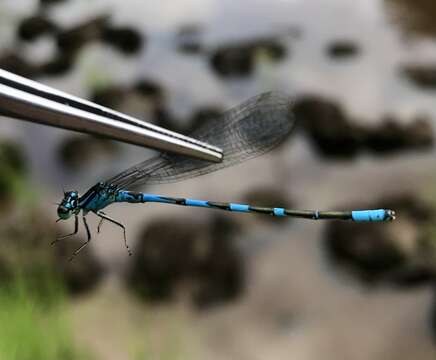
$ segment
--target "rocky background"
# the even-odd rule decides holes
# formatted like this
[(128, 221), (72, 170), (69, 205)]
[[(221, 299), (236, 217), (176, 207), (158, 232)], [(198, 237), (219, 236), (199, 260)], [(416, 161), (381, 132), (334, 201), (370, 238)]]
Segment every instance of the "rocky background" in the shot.
[[(84, 240), (85, 233), (50, 247), (56, 236), (71, 231), (73, 223), (56, 223), (56, 203), (62, 196), (62, 188), (84, 192), (96, 182), (150, 156), (154, 152), (107, 140), (1, 117), (0, 130), (0, 358), (15, 359), (320, 359), (434, 359), (436, 355), (436, 163), (435, 155), (436, 97), (436, 6), (431, 0), (329, 0), (244, 0), (120, 1), (110, 0), (3, 0), (0, 4), (0, 67), (187, 135), (200, 123), (256, 94), (270, 90), (286, 91), (294, 100), (298, 126), (289, 141), (271, 153), (233, 168), (180, 183), (142, 188), (148, 192), (220, 201), (246, 202), (258, 205), (321, 209), (393, 208), (399, 219), (391, 224), (356, 224), (340, 222), (316, 222), (158, 205), (113, 205), (107, 213), (124, 223), (134, 256), (128, 258), (119, 229), (106, 224), (93, 241), (72, 263), (67, 261), (72, 251)], [(94, 233), (98, 220), (88, 217)]]

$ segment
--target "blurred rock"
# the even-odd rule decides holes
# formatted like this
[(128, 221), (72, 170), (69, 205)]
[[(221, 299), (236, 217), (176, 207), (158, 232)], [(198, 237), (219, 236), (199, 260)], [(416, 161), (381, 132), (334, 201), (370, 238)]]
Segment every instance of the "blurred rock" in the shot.
[(47, 18), (42, 15), (35, 15), (21, 21), (21, 22), (18, 26), (17, 33), (19, 38), (25, 41), (33, 41), (42, 35), (51, 34), (55, 33), (57, 30), (57, 26)]
[(427, 149), (432, 147), (434, 143), (434, 136), (431, 121), (423, 117), (418, 117), (408, 124), (402, 124), (399, 119), (389, 117), (382, 120), (381, 124), (364, 126), (348, 118), (340, 106), (335, 103), (317, 96), (305, 96), (296, 102), (294, 109), (296, 116), (299, 120), (298, 124), (318, 152), (324, 157), (345, 158), (352, 158), (360, 152), (365, 149), (378, 153), (388, 153), (408, 150)]
[(210, 106), (206, 107), (202, 107), (195, 110), (188, 125), (183, 131), (184, 134), (189, 134), (196, 130), (202, 126), (207, 122), (211, 120), (217, 119), (223, 114), (225, 110), (221, 107), (217, 106)]
[(404, 76), (416, 86), (425, 90), (436, 90), (436, 65), (405, 65), (400, 70), (402, 75)]
[(367, 129), (368, 133), (365, 142), (367, 147), (372, 151), (379, 153), (397, 152), (401, 150), (422, 149), (426, 149), (432, 147), (434, 142), (434, 138), (433, 131), (430, 120), (423, 118), (418, 118), (409, 124), (402, 125), (399, 121), (392, 118), (387, 118), (380, 125)]
[(32, 64), (17, 54), (11, 52), (9, 53), (5, 53), (0, 56), (0, 68), (18, 75), (32, 79), (38, 76), (40, 70), (38, 66)]
[(203, 252), (203, 259), (199, 258), (194, 270), (194, 275), (196, 279), (192, 296), (195, 304), (198, 308), (205, 309), (233, 300), (239, 296), (245, 287), (245, 279), (243, 259), (236, 247), (234, 241), (240, 229), (236, 222), (227, 217), (215, 216), (212, 220), (209, 230), (211, 241), (208, 250)]
[(2, 220), (2, 226), (0, 230), (0, 237), (2, 245), (0, 252), (0, 283), (6, 284), (18, 274), (25, 276), (27, 281), (44, 297), (47, 275), (53, 278), (60, 277), (70, 291), (75, 294), (94, 288), (99, 281), (103, 273), (103, 269), (89, 247), (80, 253), (73, 262), (68, 262), (72, 250), (80, 246), (80, 242), (72, 241), (77, 239), (67, 239), (54, 246), (49, 245), (56, 238), (55, 224), (46, 219), (42, 211), (35, 209), (25, 209), (22, 213)]
[(147, 119), (156, 125), (175, 131), (183, 130), (178, 121), (169, 111), (165, 105), (166, 96), (163, 88), (157, 83), (151, 80), (141, 79), (131, 86), (123, 86), (115, 85), (94, 89), (90, 96), (90, 100), (101, 105), (141, 118)]
[(129, 90), (121, 86), (114, 85), (106, 87), (94, 89), (90, 97), (90, 101), (94, 102), (103, 106), (113, 109), (119, 109), (128, 94)]
[(239, 228), (233, 221), (216, 216), (210, 223), (200, 223), (189, 219), (164, 219), (155, 221), (146, 228), (140, 236), (139, 245), (134, 254), (133, 265), (128, 276), (129, 285), (142, 297), (148, 300), (156, 301), (169, 300), (175, 296), (177, 290), (182, 288), (190, 293), (194, 303), (198, 307), (202, 308), (207, 307), (234, 299), (242, 290), (244, 283), (244, 277), (242, 259), (235, 247), (234, 238)]
[(327, 227), (325, 238), (325, 247), (330, 261), (344, 270), (352, 274), (368, 285), (373, 285), (382, 283), (405, 287), (409, 287), (428, 283), (434, 281), (436, 268), (429, 265), (428, 258), (432, 257), (436, 261), (436, 255), (428, 244), (434, 242), (434, 234), (428, 231), (429, 226), (436, 220), (435, 209), (410, 193), (381, 200), (373, 204), (353, 204), (353, 208), (389, 208), (395, 210), (398, 218), (392, 223), (372, 223), (330, 222)]
[(7, 140), (0, 143), (0, 212), (5, 212), (9, 210), (14, 202), (14, 198), (16, 195), (17, 190), (19, 186), (19, 182), (22, 182), (24, 177), (27, 173), (27, 160), (24, 154), (24, 149), (18, 144)]
[(146, 79), (139, 79), (133, 86), (133, 90), (139, 94), (149, 99), (157, 104), (162, 104), (165, 99), (165, 94), (164, 90), (161, 85), (156, 82), (152, 80)]
[(401, 28), (405, 33), (415, 35), (429, 37), (434, 37), (436, 34), (436, 26), (434, 19), (436, 16), (436, 3), (431, 0), (416, 0), (412, 1), (408, 0), (386, 0), (384, 1), (388, 8), (386, 13), (390, 16), (393, 23)]
[(41, 64), (34, 64), (15, 54), (10, 53), (0, 58), (0, 68), (30, 79), (34, 79), (42, 75), (51, 76), (56, 76), (63, 75), (69, 72), (74, 65), (76, 58), (74, 53), (62, 52), (46, 62)]
[(294, 110), (300, 126), (315, 148), (320, 154), (326, 157), (352, 158), (361, 150), (366, 133), (364, 128), (350, 122), (346, 116), (342, 108), (337, 104), (321, 97), (313, 96), (306, 96), (297, 101)]
[(39, 69), (40, 73), (47, 76), (59, 76), (64, 75), (71, 71), (74, 65), (76, 59), (75, 54), (65, 52), (63, 53), (57, 54), (54, 58), (41, 65)]
[(52, 252), (50, 250), (49, 243), (54, 236), (53, 225), (51, 227), (44, 219), (44, 215), (35, 211), (24, 211), (23, 213), (15, 216), (3, 216), (1, 220), (2, 225), (0, 229), (0, 240), (2, 244), (0, 251), (0, 262), (1, 274), (0, 283), (7, 286), (10, 283), (18, 276), (24, 276), (26, 280), (38, 294), (44, 295), (47, 286), (46, 275), (50, 272), (54, 274), (52, 266), (53, 264)]
[(110, 15), (101, 15), (67, 30), (57, 32), (57, 43), (60, 53), (65, 54), (69, 54), (73, 59), (81, 49), (88, 43), (96, 41), (100, 41), (114, 47), (119, 51), (127, 55), (135, 54), (144, 46), (145, 40), (144, 36), (137, 31), (130, 27), (114, 27), (109, 24)]
[(181, 52), (187, 54), (198, 54), (204, 51), (203, 46), (201, 39), (201, 35), (203, 31), (200, 25), (189, 24), (191, 25), (186, 25), (181, 27), (178, 32), (177, 37), (177, 49)]
[(251, 76), (254, 70), (254, 55), (251, 49), (247, 48), (241, 48), (236, 46), (217, 50), (216, 52), (212, 54), (210, 60), (212, 67), (216, 73), (224, 77), (244, 77)]
[(104, 138), (94, 136), (82, 135), (74, 135), (65, 139), (60, 145), (58, 152), (58, 158), (62, 165), (72, 171), (82, 169), (94, 161), (100, 156), (113, 156), (119, 149), (118, 143)]
[(24, 151), (23, 147), (19, 144), (10, 140), (3, 140), (0, 144), (0, 167), (4, 167), (6, 166), (9, 170), (14, 172), (19, 175), (26, 175), (28, 168), (27, 160)]
[(408, 288), (422, 285), (426, 285), (430, 284), (435, 281), (436, 277), (436, 269), (430, 266), (427, 266), (423, 264), (414, 264), (413, 266), (409, 266), (394, 273), (392, 277), (387, 277), (387, 280), (395, 284), (395, 286), (402, 288)]
[(14, 180), (7, 171), (0, 167), (0, 212), (1, 214), (5, 213), (9, 211), (13, 205), (14, 201), (14, 191), (15, 189), (14, 184)]
[(432, 333), (434, 342), (436, 342), (436, 284), (434, 287), (433, 302), (432, 306), (430, 310), (430, 326)]
[(279, 61), (284, 59), (288, 54), (288, 52), (284, 45), (278, 41), (273, 39), (263, 39), (265, 40), (260, 40), (254, 43), (254, 47), (255, 47), (257, 52), (261, 52), (267, 55), (268, 59), (274, 61)]
[(133, 267), (129, 275), (129, 284), (143, 297), (150, 300), (162, 300), (174, 297), (175, 287), (178, 283), (191, 272), (195, 256), (195, 242), (199, 243), (203, 242), (203, 246), (208, 247), (207, 240), (202, 238), (202, 229), (197, 224), (173, 219), (171, 221), (163, 219), (154, 222), (144, 229), (139, 238), (139, 245), (133, 254)]
[(210, 58), (210, 63), (214, 71), (219, 75), (223, 77), (247, 77), (253, 75), (256, 63), (256, 56), (261, 53), (273, 61), (278, 61), (283, 59), (287, 53), (286, 48), (279, 42), (273, 39), (259, 39), (254, 41), (244, 42), (220, 47), (211, 53)]
[(67, 30), (59, 31), (57, 34), (57, 43), (60, 53), (67, 53), (71, 56), (81, 50), (83, 46), (92, 41), (101, 40), (104, 31), (108, 25), (109, 19), (109, 15), (101, 15), (103, 16), (98, 16), (92, 19)]
[(102, 33), (102, 38), (103, 42), (109, 44), (125, 54), (128, 55), (134, 54), (141, 50), (144, 45), (145, 40), (143, 36), (137, 31), (129, 27), (105, 27)]
[(59, 4), (68, 1), (66, 0), (39, 0), (41, 6), (46, 6)]
[(58, 243), (54, 246), (55, 258), (54, 256), (55, 269), (64, 281), (69, 293), (75, 295), (79, 295), (85, 293), (94, 289), (103, 277), (106, 270), (101, 263), (96, 257), (94, 253), (90, 247), (86, 247), (75, 257), (73, 261), (69, 261), (75, 250), (81, 246), (85, 241), (84, 236), (74, 236), (73, 238), (64, 240)]
[(359, 48), (357, 44), (352, 41), (346, 40), (338, 40), (329, 44), (326, 49), (328, 56), (335, 59), (341, 59), (348, 58), (356, 56), (359, 52)]
[(414, 121), (405, 126), (404, 134), (408, 134), (406, 143), (406, 147), (413, 148), (428, 148), (433, 146), (434, 142), (434, 133), (433, 128), (431, 124), (431, 120), (429, 118), (421, 117), (417, 117)]
[(114, 109), (120, 110), (122, 109), (129, 112), (125, 107), (130, 99), (136, 97), (144, 104), (141, 107), (143, 111), (148, 111), (153, 110), (156, 108), (163, 108), (165, 100), (165, 93), (162, 87), (157, 83), (151, 80), (142, 79), (130, 86), (112, 85), (104, 87), (100, 87), (93, 90), (90, 96), (90, 100), (104, 106)]
[(368, 148), (376, 152), (388, 152), (397, 151), (405, 146), (405, 141), (403, 129), (402, 125), (392, 119), (387, 118), (383, 121), (380, 126), (373, 128), (368, 137), (366, 141)]
[(163, 105), (159, 105), (154, 108), (152, 112), (153, 124), (166, 129), (177, 132), (184, 133), (184, 127), (181, 125), (179, 120), (173, 116), (169, 110)]
[[(264, 187), (262, 188), (255, 188), (248, 191), (243, 197), (244, 203), (254, 206), (265, 207), (281, 207), (289, 209), (294, 207), (294, 204), (288, 200), (288, 197), (286, 193), (283, 189), (280, 190), (275, 187)], [(255, 221), (263, 221), (275, 224), (280, 224), (289, 223), (290, 218), (278, 217), (261, 214), (253, 214), (252, 216), (256, 217)]]

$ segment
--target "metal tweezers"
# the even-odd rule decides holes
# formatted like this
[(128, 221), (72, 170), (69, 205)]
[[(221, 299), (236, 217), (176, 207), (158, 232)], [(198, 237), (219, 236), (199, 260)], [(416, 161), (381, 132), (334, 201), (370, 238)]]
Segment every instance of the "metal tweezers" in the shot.
[(97, 135), (132, 144), (155, 149), (161, 151), (166, 151), (219, 163), (223, 156), (222, 150), (211, 145), (148, 123), (127, 115), (54, 89), (39, 83), (0, 69), (0, 115), (47, 125)]

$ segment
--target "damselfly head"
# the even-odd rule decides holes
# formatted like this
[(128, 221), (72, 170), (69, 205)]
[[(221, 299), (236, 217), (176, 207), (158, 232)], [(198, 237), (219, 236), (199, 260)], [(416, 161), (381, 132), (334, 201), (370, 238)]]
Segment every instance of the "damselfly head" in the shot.
[(79, 196), (77, 191), (69, 191), (64, 193), (64, 197), (62, 201), (59, 205), (57, 209), (57, 213), (59, 217), (60, 220), (65, 220), (69, 218), (74, 214), (77, 214), (80, 210), (78, 206), (78, 202)]

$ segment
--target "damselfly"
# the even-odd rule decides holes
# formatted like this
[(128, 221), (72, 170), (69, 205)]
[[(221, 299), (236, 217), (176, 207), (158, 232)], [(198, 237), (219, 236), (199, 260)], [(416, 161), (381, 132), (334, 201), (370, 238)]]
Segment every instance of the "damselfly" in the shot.
[(270, 92), (253, 97), (244, 103), (226, 112), (219, 118), (208, 120), (197, 130), (192, 133), (191, 137), (223, 149), (223, 160), (219, 164), (168, 153), (162, 153), (128, 169), (106, 181), (94, 185), (81, 197), (77, 191), (64, 192), (64, 197), (57, 210), (60, 221), (74, 216), (75, 220), (74, 232), (57, 238), (53, 243), (78, 233), (80, 211), (87, 234), (87, 240), (73, 254), (71, 259), (79, 253), (91, 240), (91, 234), (85, 217), (90, 211), (100, 217), (97, 232), (105, 220), (122, 228), (126, 250), (131, 254), (126, 238), (126, 230), (124, 225), (110, 217), (102, 210), (114, 202), (141, 203), (155, 202), (168, 204), (211, 208), (236, 212), (248, 212), (265, 214), (279, 217), (288, 216), (315, 220), (322, 219), (335, 219), (374, 222), (394, 220), (395, 213), (391, 210), (379, 209), (375, 210), (335, 211), (293, 210), (279, 207), (263, 207), (241, 204), (180, 198), (129, 191), (129, 187), (147, 184), (169, 183), (195, 177), (237, 164), (265, 153), (282, 143), (290, 134), (294, 128), (296, 121), (293, 110), (293, 101), (286, 95)]

